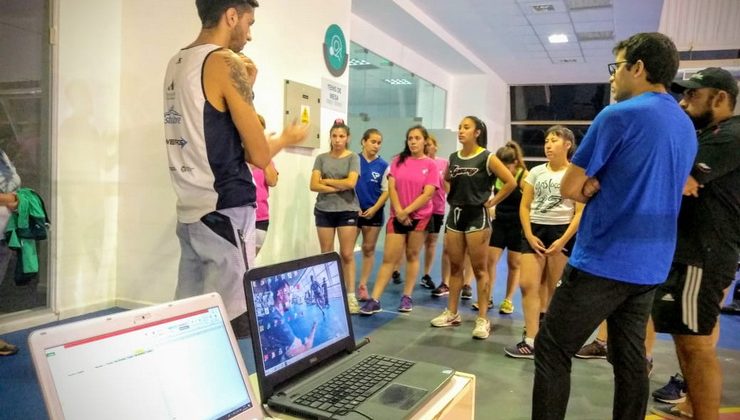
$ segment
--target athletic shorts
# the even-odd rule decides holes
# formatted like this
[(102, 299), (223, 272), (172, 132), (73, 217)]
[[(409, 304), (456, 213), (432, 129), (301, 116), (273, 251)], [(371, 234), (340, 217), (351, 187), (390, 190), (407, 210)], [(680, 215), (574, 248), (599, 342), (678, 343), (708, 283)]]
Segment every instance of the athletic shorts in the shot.
[(262, 220), (256, 222), (255, 243), (257, 248), (261, 248), (266, 240), (266, 235), (268, 230), (269, 224), (269, 220)]
[(454, 232), (459, 232), (466, 233), (475, 232), (490, 228), (490, 221), (488, 216), (487, 209), (483, 206), (451, 206), (448, 215), (445, 227)]
[(429, 224), (427, 226), (427, 233), (439, 234), (444, 224), (444, 214), (433, 214)]
[(359, 217), (357, 211), (349, 211), (327, 212), (316, 209), (314, 209), (315, 223), (317, 227), (324, 227), (335, 228), (349, 226), (357, 226)]
[(653, 321), (657, 332), (683, 335), (711, 335), (718, 318), (725, 289), (733, 282), (734, 274), (731, 268), (728, 273), (722, 273), (713, 268), (704, 269), (690, 265), (674, 262), (671, 267), (666, 282), (659, 286), (656, 292), (652, 312)]
[[(379, 227), (383, 226), (384, 222), (384, 213), (382, 208), (376, 212), (374, 216), (368, 219), (361, 216), (358, 217), (358, 221), (357, 226), (359, 228), (367, 226), (370, 227)], [(365, 211), (366, 209), (362, 210)]]
[(215, 211), (207, 214), (195, 223), (177, 223), (176, 231), (181, 247), (181, 254), (178, 272), (178, 281), (175, 293), (175, 300), (211, 292), (217, 292), (221, 295), (230, 320), (246, 313), (246, 303), (243, 282), (243, 277), (247, 268), (253, 266), (255, 253), (255, 207), (244, 206)]
[(391, 217), (386, 226), (386, 234), (407, 234), (411, 232), (425, 232), (430, 221), (430, 217), (422, 219), (412, 219), (412, 222), (410, 226), (405, 225), (401, 223), (394, 217)]
[(506, 219), (496, 219), (492, 221), (492, 233), (489, 242), (489, 246), (507, 250), (514, 252), (521, 252), (522, 248), (522, 241), (523, 237), (521, 225), (518, 219), (504, 220)]
[[(531, 223), (532, 233), (541, 240), (546, 248), (550, 246), (553, 242), (563, 236), (563, 235), (569, 226), (568, 224), (558, 225), (546, 225)], [(575, 234), (566, 244), (562, 249), (562, 253), (568, 257), (572, 251), (575, 242), (576, 236)], [(536, 253), (522, 233), (521, 250), (522, 253)]]

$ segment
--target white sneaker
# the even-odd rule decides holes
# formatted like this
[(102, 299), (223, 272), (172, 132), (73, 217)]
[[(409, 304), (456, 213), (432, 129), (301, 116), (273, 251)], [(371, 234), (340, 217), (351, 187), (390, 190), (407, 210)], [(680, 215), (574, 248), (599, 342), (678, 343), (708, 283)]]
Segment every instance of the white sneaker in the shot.
[(446, 307), (442, 314), (436, 317), (431, 320), (431, 325), (435, 327), (445, 327), (459, 325), (461, 322), (461, 317), (459, 313), (453, 314)]
[(353, 294), (348, 294), (347, 297), (349, 313), (352, 314), (356, 314), (360, 313), (360, 306), (358, 301), (355, 295)]
[(489, 336), (491, 327), (489, 320), (485, 318), (477, 317), (475, 323), (475, 327), (472, 333), (473, 338), (481, 339), (485, 339)]

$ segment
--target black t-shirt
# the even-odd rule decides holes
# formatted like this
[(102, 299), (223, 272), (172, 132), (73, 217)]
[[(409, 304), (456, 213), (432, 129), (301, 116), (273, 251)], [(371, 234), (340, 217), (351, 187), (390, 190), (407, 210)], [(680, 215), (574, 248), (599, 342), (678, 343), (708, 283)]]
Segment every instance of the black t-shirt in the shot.
[(679, 214), (677, 246), (674, 261), (699, 266), (707, 270), (734, 273), (740, 250), (740, 116), (735, 116), (716, 125), (711, 126), (698, 133), (699, 148), (691, 174), (703, 187), (699, 189), (698, 197), (684, 196)]

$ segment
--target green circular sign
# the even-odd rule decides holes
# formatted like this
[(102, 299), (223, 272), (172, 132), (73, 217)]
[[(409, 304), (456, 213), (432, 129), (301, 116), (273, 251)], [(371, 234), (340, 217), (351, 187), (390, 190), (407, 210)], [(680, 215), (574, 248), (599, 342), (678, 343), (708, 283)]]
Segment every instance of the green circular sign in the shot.
[(332, 75), (336, 77), (341, 76), (344, 72), (348, 63), (347, 42), (342, 30), (338, 25), (332, 24), (326, 30), (323, 48), (323, 55), (327, 68)]

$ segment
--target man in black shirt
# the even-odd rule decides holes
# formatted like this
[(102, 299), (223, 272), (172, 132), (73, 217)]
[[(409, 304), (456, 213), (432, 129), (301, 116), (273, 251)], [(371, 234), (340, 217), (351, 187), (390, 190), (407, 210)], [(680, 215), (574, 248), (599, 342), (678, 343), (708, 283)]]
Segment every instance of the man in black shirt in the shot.
[(678, 220), (677, 244), (672, 266), (667, 280), (656, 292), (653, 309), (656, 331), (673, 334), (678, 358), (691, 397), (682, 406), (673, 408), (674, 413), (685, 415), (692, 413), (694, 418), (707, 419), (718, 419), (722, 384), (721, 372), (716, 353), (716, 345), (719, 334), (718, 318), (724, 291), (733, 282), (740, 248), (740, 132), (740, 116), (732, 116), (738, 94), (738, 85), (730, 73), (720, 68), (708, 68), (694, 74), (690, 79), (674, 83), (671, 89), (683, 95), (680, 105), (692, 119), (697, 130), (699, 145), (696, 159), (686, 186)]

